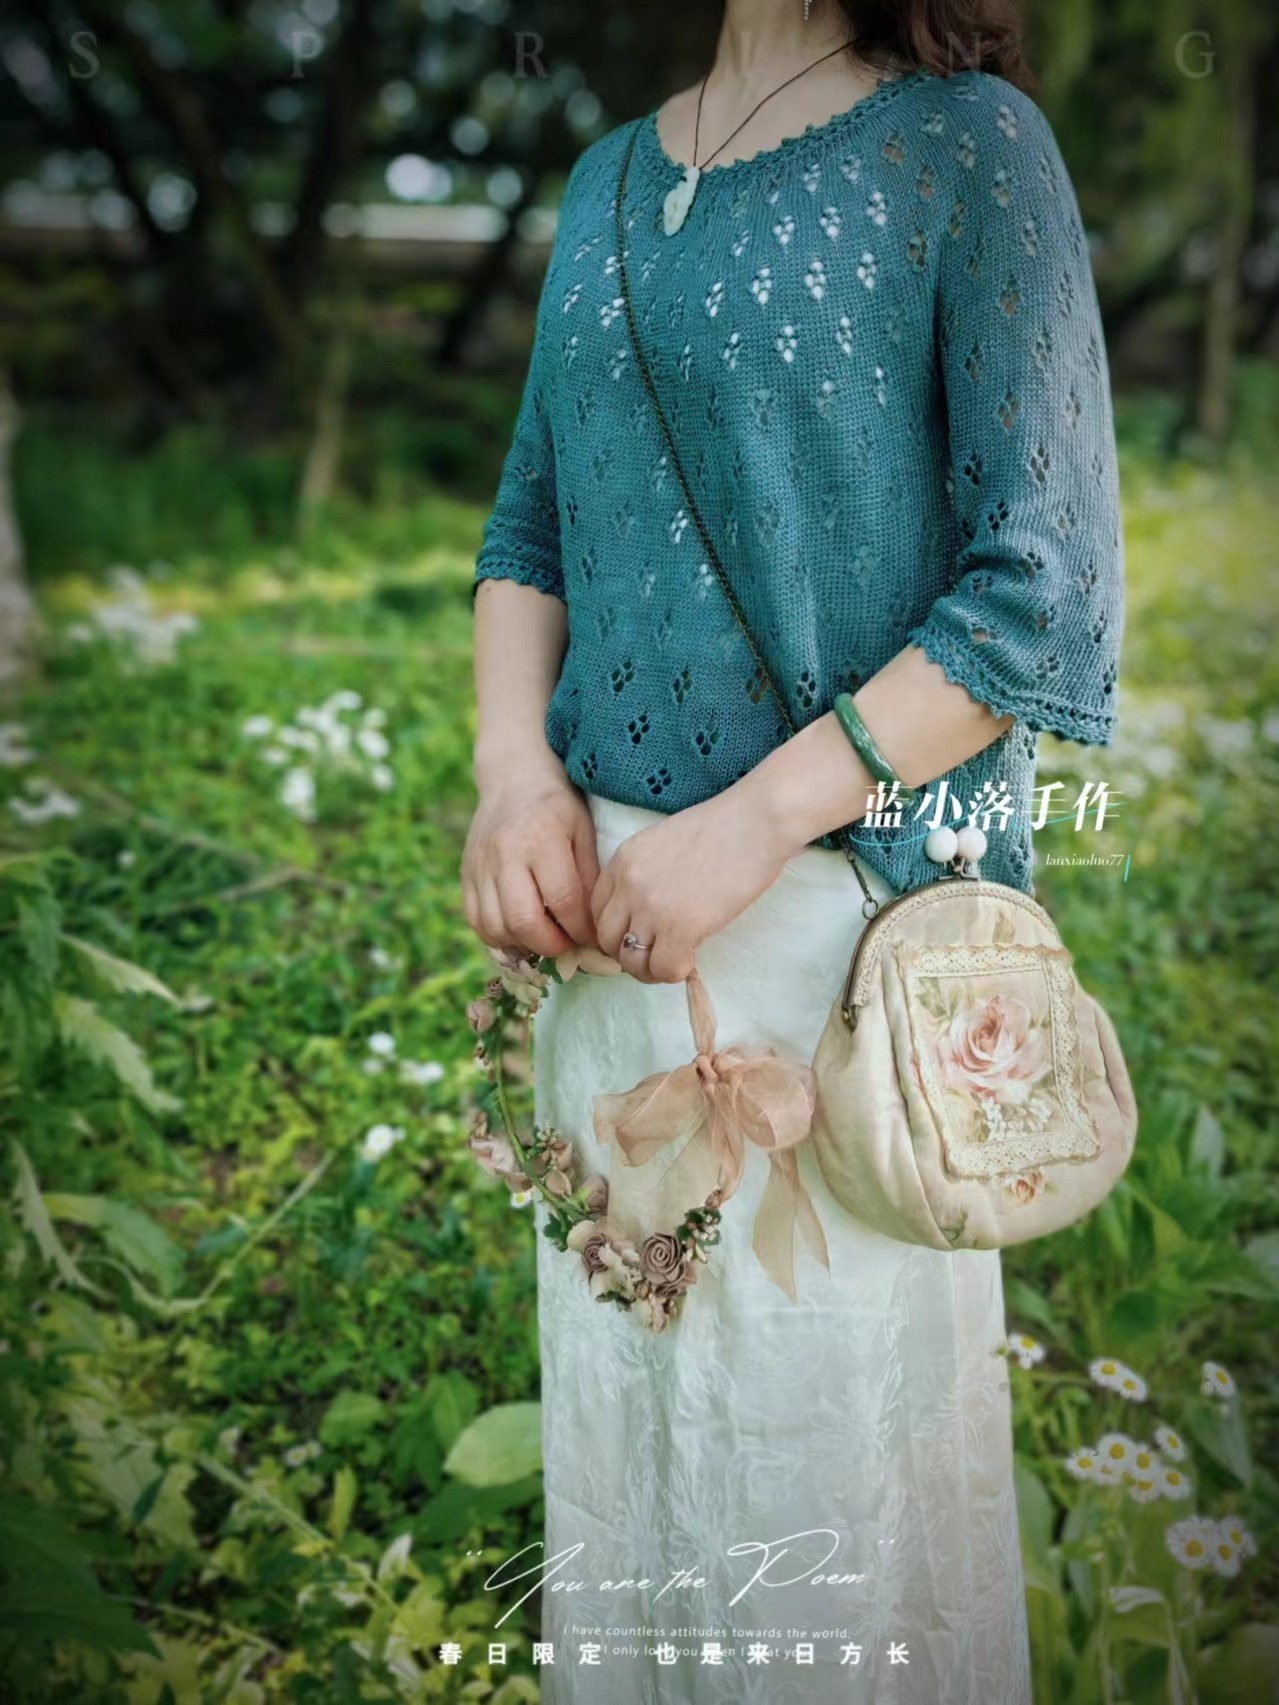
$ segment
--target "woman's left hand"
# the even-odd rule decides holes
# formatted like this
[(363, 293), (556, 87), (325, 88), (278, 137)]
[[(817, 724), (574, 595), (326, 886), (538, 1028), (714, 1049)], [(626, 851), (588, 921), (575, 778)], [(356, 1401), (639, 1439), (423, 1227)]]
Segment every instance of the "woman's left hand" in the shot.
[[(761, 812), (759, 796), (738, 784), (709, 800), (653, 824), (626, 840), (605, 865), (592, 889), (591, 904), (599, 946), (635, 978), (648, 983), (683, 982), (693, 969), (695, 952), (701, 943), (731, 922), (765, 890), (801, 847), (768, 812)], [(623, 947), (623, 937), (634, 934), (644, 949)]]

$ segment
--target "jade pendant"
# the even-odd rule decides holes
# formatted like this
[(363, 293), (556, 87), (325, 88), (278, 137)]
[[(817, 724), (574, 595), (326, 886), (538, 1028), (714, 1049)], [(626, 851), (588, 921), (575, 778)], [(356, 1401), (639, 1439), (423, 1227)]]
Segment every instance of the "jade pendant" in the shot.
[(693, 199), (700, 176), (700, 169), (691, 165), (685, 169), (684, 177), (666, 196), (663, 206), (663, 226), (666, 236), (672, 236), (682, 228)]

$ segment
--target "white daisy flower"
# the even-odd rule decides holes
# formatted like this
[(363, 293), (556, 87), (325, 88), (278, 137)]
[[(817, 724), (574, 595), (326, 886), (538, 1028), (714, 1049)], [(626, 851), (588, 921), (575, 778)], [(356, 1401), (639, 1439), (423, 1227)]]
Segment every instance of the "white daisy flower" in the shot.
[(1161, 1454), (1170, 1461), (1175, 1462), (1184, 1461), (1186, 1454), (1186, 1447), (1179, 1434), (1166, 1425), (1162, 1424), (1156, 1427), (1154, 1436), (1157, 1447)]
[(515, 1191), (510, 1193), (510, 1205), (514, 1208), (523, 1208), (529, 1205), (535, 1199), (535, 1191), (531, 1190)]
[(63, 790), (42, 779), (28, 784), (27, 797), (15, 796), (8, 801), (10, 811), (24, 826), (35, 827), (58, 818), (73, 818), (79, 815), (81, 808), (79, 802)]
[(290, 762), (289, 752), (284, 748), (277, 745), (273, 745), (264, 749), (261, 754), (263, 761), (269, 765), (278, 768), (283, 767)]
[(398, 971), (402, 965), (402, 960), (398, 957), (389, 953), (385, 949), (375, 946), (369, 950), (368, 956), (369, 962), (376, 970), (387, 973)]
[(349, 689), (341, 689), (330, 696), (323, 707), (331, 712), (340, 711), (352, 711), (359, 710), (363, 704), (362, 696), (356, 691)]
[(35, 755), (28, 742), (29, 738), (26, 725), (18, 722), (0, 723), (0, 768), (20, 768), (32, 761)]
[(442, 1080), (445, 1074), (444, 1068), (439, 1062), (429, 1061), (425, 1062), (402, 1061), (398, 1070), (401, 1082), (416, 1087), (424, 1087)]
[(1147, 1384), (1142, 1378), (1131, 1370), (1125, 1367), (1114, 1389), (1125, 1400), (1133, 1402), (1141, 1402), (1146, 1399), (1148, 1392)]
[(241, 733), (245, 738), (254, 739), (264, 738), (274, 732), (275, 724), (272, 718), (263, 714), (255, 714), (247, 719), (241, 726)]
[(375, 763), (371, 768), (369, 773), (370, 781), (376, 790), (382, 792), (390, 791), (393, 787), (395, 782), (395, 773), (391, 766), (384, 763)]
[(1099, 1359), (1092, 1362), (1089, 1368), (1090, 1379), (1096, 1384), (1106, 1389), (1116, 1389), (1118, 1380), (1125, 1370), (1123, 1364), (1113, 1359)]
[(1157, 1500), (1161, 1495), (1161, 1483), (1159, 1479), (1148, 1473), (1129, 1476), (1129, 1496), (1134, 1501), (1143, 1503)]
[(1109, 1433), (1100, 1439), (1097, 1446), (1097, 1454), (1100, 1462), (1108, 1465), (1121, 1474), (1127, 1474), (1132, 1467), (1136, 1446), (1128, 1436), (1121, 1433)]
[(404, 1128), (377, 1123), (366, 1132), (361, 1144), (361, 1154), (363, 1159), (369, 1162), (375, 1162), (389, 1152), (405, 1135)]
[(1149, 1443), (1134, 1443), (1128, 1470), (1132, 1476), (1152, 1476), (1160, 1465), (1159, 1455)]
[(368, 1053), (388, 1059), (396, 1053), (396, 1044), (394, 1036), (390, 1033), (385, 1031), (378, 1031), (370, 1035), (367, 1040)]
[(1073, 1478), (1080, 1481), (1094, 1481), (1098, 1480), (1099, 1460), (1095, 1447), (1080, 1447), (1064, 1459), (1064, 1465)]
[(287, 726), (279, 731), (277, 738), (281, 745), (300, 751), (304, 751), (313, 755), (319, 752), (321, 743), (318, 735), (311, 729)]
[(1204, 1396), (1216, 1396), (1226, 1399), (1233, 1398), (1237, 1392), (1237, 1386), (1232, 1376), (1221, 1364), (1206, 1360), (1202, 1365), (1202, 1376), (1201, 1391)]
[(1256, 1556), (1257, 1552), (1256, 1542), (1248, 1529), (1235, 1517), (1222, 1518), (1218, 1525), (1238, 1551), (1241, 1558), (1247, 1559)]
[(313, 1440), (289, 1448), (284, 1454), (283, 1459), (287, 1467), (294, 1468), (302, 1466), (320, 1455), (322, 1448), (318, 1441)]
[(315, 780), (310, 770), (298, 767), (287, 770), (282, 780), (279, 795), (280, 804), (301, 822), (312, 822), (315, 817)]
[(1180, 1501), (1190, 1496), (1193, 1488), (1190, 1479), (1179, 1468), (1167, 1463), (1161, 1463), (1157, 1475), (1163, 1496), (1174, 1501)]
[(1094, 1478), (1098, 1484), (1121, 1486), (1124, 1480), (1124, 1473), (1123, 1469), (1105, 1458), (1099, 1458)]
[(1044, 1360), (1046, 1352), (1043, 1346), (1031, 1336), (1021, 1333), (1009, 1333), (1006, 1342), (1006, 1352), (1010, 1357), (1015, 1358), (1023, 1369), (1028, 1369)]
[(1226, 1523), (1214, 1523), (1208, 1541), (1209, 1563), (1214, 1572), (1222, 1576), (1233, 1577), (1239, 1575), (1242, 1565), (1240, 1549), (1231, 1539)]
[(1194, 1516), (1172, 1525), (1165, 1532), (1165, 1543), (1172, 1557), (1188, 1569), (1201, 1570), (1210, 1566), (1210, 1545), (1215, 1537), (1215, 1525), (1202, 1517)]
[(361, 728), (355, 735), (356, 743), (365, 756), (374, 760), (386, 759), (390, 752), (390, 742), (384, 733), (375, 728)]

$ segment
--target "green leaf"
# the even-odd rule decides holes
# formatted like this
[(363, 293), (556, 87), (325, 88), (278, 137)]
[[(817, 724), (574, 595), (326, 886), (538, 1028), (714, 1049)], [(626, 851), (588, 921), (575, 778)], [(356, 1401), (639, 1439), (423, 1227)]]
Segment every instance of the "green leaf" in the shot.
[(478, 1389), (468, 1377), (458, 1371), (449, 1371), (439, 1375), (431, 1381), (427, 1389), (427, 1400), (433, 1428), (442, 1448), (447, 1452), (465, 1428), (479, 1412), (480, 1396)]
[(1279, 1230), (1259, 1234), (1249, 1239), (1245, 1246), (1245, 1254), (1250, 1261), (1259, 1267), (1273, 1285), (1279, 1286)]
[(334, 1448), (360, 1441), (376, 1426), (383, 1416), (385, 1406), (378, 1397), (370, 1393), (344, 1391), (332, 1400), (320, 1423), (319, 1436), (324, 1445)]
[(1187, 1408), (1184, 1421), (1185, 1432), (1211, 1457), (1245, 1487), (1252, 1485), (1253, 1467), (1242, 1415), (1237, 1401), (1226, 1402), (1210, 1399)]
[(335, 1475), (330, 1509), (329, 1530), (335, 1540), (341, 1541), (347, 1531), (358, 1493), (358, 1481), (355, 1473), (350, 1467), (343, 1465)]
[(180, 1005), (179, 997), (154, 975), (134, 962), (116, 956), (78, 937), (63, 933), (60, 939), (84, 957), (94, 972), (106, 986), (117, 992), (149, 994), (175, 1005)]
[(1200, 1653), (1197, 1679), (1202, 1705), (1253, 1705), (1273, 1695), (1274, 1678), (1279, 1672), (1279, 1626), (1271, 1624), (1245, 1623), (1233, 1629), (1223, 1641), (1207, 1647)]
[(48, 1193), (44, 1199), (50, 1215), (56, 1220), (68, 1220), (81, 1225), (101, 1230), (106, 1241), (130, 1268), (153, 1279), (165, 1295), (171, 1295), (181, 1277), (184, 1261), (183, 1251), (154, 1220), (132, 1205), (106, 1197)]
[(1226, 1145), (1224, 1133), (1219, 1123), (1208, 1107), (1200, 1106), (1190, 1138), (1189, 1156), (1192, 1166), (1197, 1166), (1215, 1180), (1221, 1176), (1226, 1154)]
[(107, 1067), (150, 1110), (157, 1113), (175, 1110), (180, 1105), (176, 1099), (157, 1088), (144, 1055), (132, 1038), (107, 1020), (95, 1004), (77, 997), (59, 995), (55, 1003), (56, 1017), (63, 1042), (84, 1052), (98, 1063)]
[(445, 1462), (446, 1471), (471, 1486), (483, 1487), (507, 1484), (535, 1472), (541, 1466), (541, 1405), (534, 1402), (516, 1402), (497, 1405), (482, 1414), (466, 1428), (455, 1442)]
[(53, 896), (46, 892), (38, 891), (19, 900), (17, 907), (18, 934), (32, 969), (47, 989), (52, 983), (57, 970), (59, 933), (61, 910)]
[(20, 1636), (25, 1644), (44, 1640), (56, 1645), (71, 1643), (96, 1650), (121, 1652), (140, 1651), (158, 1657), (158, 1649), (149, 1636), (133, 1619), (125, 1607), (95, 1590), (68, 1592), (65, 1583), (46, 1577), (20, 1577), (0, 1586), (0, 1635)]
[(94, 1587), (90, 1574), (90, 1556), (79, 1544), (78, 1537), (54, 1510), (29, 1498), (15, 1495), (0, 1497), (0, 1556), (21, 1557), (23, 1574), (56, 1574), (68, 1585), (74, 1576), (74, 1590), (78, 1592), (80, 1580), (87, 1580)]
[(38, 1181), (25, 1150), (16, 1140), (12, 1145), (17, 1173), (19, 1211), (24, 1224), (44, 1259), (55, 1267), (64, 1282), (97, 1295), (102, 1294), (76, 1264), (58, 1236), (40, 1191)]

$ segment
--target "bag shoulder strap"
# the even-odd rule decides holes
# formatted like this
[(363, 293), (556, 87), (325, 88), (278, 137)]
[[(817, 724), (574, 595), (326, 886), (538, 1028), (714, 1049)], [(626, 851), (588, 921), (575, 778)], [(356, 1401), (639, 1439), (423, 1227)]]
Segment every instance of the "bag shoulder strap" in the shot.
[[(798, 731), (788, 704), (743, 613), (742, 608), (692, 492), (667, 417), (661, 405), (639, 335), (630, 288), (626, 258), (625, 193), (631, 160), (643, 118), (634, 123), (624, 151), (615, 200), (615, 247), (619, 291), (636, 366), (655, 417), (688, 514), (696, 530), (707, 559), (754, 660), (761, 685), (773, 694), (790, 737)], [(878, 908), (858, 864), (848, 829), (840, 828), (833, 835), (849, 862), (865, 897), (864, 907)]]

